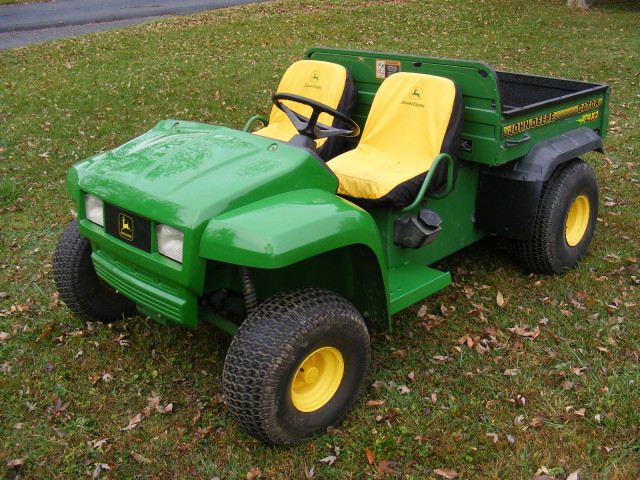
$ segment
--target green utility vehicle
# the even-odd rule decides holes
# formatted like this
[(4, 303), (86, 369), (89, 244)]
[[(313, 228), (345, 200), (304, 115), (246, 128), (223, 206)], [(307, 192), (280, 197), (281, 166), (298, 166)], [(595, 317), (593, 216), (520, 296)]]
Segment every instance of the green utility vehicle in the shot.
[(586, 252), (595, 227), (599, 199), (597, 181), (592, 169), (578, 157), (590, 151), (602, 151), (608, 116), (608, 85), (496, 71), (480, 62), (313, 47), (285, 73), (274, 99), (275, 105), (263, 128), (253, 131), (255, 118), (242, 131), (194, 122), (165, 120), (137, 139), (73, 165), (67, 177), (67, 189), (77, 204), (77, 218), (63, 232), (54, 255), (54, 276), (59, 296), (74, 313), (90, 321), (114, 321), (140, 312), (163, 324), (195, 327), (208, 322), (234, 335), (223, 369), (223, 391), (232, 417), (252, 436), (272, 445), (290, 445), (307, 441), (315, 433), (337, 424), (354, 404), (367, 378), (371, 355), (367, 324), (389, 321), (391, 315), (451, 284), (451, 275), (429, 265), (493, 233), (507, 238), (526, 271), (559, 274), (575, 265)]

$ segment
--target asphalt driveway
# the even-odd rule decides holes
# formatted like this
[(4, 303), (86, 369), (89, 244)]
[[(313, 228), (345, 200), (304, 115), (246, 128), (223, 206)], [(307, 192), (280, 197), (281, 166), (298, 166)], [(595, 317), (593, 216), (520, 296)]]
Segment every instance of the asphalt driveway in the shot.
[(107, 1), (95, 0), (58, 0), (49, 2), (0, 6), (0, 49), (13, 48), (39, 42), (138, 24), (168, 15), (181, 15), (267, 0), (204, 0), (156, 1), (111, 0)]

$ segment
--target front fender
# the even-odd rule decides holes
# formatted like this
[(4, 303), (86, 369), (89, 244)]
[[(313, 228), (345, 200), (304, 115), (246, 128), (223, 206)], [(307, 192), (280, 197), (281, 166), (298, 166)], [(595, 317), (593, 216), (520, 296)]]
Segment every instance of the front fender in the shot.
[(258, 268), (273, 269), (287, 266), (322, 253), (350, 245), (363, 244), (370, 248), (376, 256), (386, 285), (386, 263), (378, 230), (372, 217), (363, 210), (327, 191), (316, 189), (303, 189), (275, 195), (225, 213), (209, 221), (204, 231), (200, 245), (200, 256), (212, 260)]

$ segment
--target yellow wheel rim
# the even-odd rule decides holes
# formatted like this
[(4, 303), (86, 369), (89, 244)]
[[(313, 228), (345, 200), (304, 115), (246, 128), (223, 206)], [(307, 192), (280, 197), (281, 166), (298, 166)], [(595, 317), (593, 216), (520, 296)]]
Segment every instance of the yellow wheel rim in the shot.
[(296, 371), (291, 387), (291, 399), (295, 408), (302, 412), (312, 412), (321, 408), (329, 402), (339, 388), (344, 372), (344, 361), (340, 351), (332, 347), (324, 347), (314, 351), (304, 359)]
[(587, 229), (590, 215), (590, 207), (588, 197), (585, 195), (579, 195), (574, 201), (569, 210), (566, 222), (566, 228), (565, 235), (568, 245), (572, 247), (576, 246), (582, 239)]

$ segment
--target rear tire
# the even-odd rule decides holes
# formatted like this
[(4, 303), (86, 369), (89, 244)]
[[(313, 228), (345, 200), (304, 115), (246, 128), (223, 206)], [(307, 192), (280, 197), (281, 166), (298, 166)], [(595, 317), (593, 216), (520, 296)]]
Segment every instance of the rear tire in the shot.
[(591, 167), (582, 160), (577, 159), (558, 167), (543, 187), (531, 239), (525, 241), (511, 240), (510, 243), (512, 251), (521, 264), (530, 271), (548, 274), (560, 274), (574, 267), (585, 254), (591, 241), (596, 226), (599, 199), (597, 178)]
[(60, 298), (72, 312), (88, 321), (112, 322), (135, 314), (137, 309), (134, 302), (116, 291), (97, 276), (91, 260), (91, 245), (88, 239), (79, 233), (77, 220), (73, 220), (64, 230), (56, 247), (53, 260), (53, 268), (54, 280)]
[(315, 288), (305, 288), (278, 294), (265, 301), (244, 321), (232, 341), (224, 364), (223, 385), (226, 402), (234, 420), (250, 435), (268, 444), (288, 446), (306, 442), (317, 432), (324, 432), (328, 426), (337, 425), (354, 404), (365, 382), (371, 359), (370, 339), (365, 323), (355, 308), (343, 298), (329, 291)]

